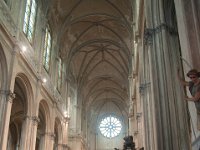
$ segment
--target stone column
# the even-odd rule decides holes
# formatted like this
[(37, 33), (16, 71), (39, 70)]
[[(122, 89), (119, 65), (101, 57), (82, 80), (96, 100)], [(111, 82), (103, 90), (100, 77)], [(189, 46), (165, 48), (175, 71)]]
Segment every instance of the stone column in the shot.
[(57, 146), (57, 150), (63, 150), (63, 145), (61, 144), (57, 144), (59, 145), (55, 145)]
[(70, 118), (69, 117), (65, 117), (62, 122), (63, 135), (62, 133), (63, 137), (62, 138), (62, 144), (67, 145), (68, 143), (68, 139), (69, 133), (68, 135), (69, 124)]
[(31, 118), (32, 122), (31, 127), (31, 136), (30, 141), (31, 139), (30, 144), (30, 145), (28, 149), (26, 150), (35, 150), (36, 143), (37, 129), (38, 124), (40, 120), (39, 119), (37, 116), (32, 116)]
[(144, 130), (143, 128), (145, 142), (145, 146), (148, 147), (149, 150), (155, 150), (156, 148), (157, 143), (156, 136), (156, 129), (154, 125), (154, 119), (156, 116), (154, 112), (154, 105), (153, 96), (152, 92), (153, 92), (152, 88), (151, 79), (151, 68), (150, 59), (151, 61), (150, 55), (153, 42), (152, 36), (151, 36), (153, 31), (150, 29), (145, 29), (144, 36), (144, 42), (143, 49), (140, 50), (141, 54), (140, 53), (140, 58), (143, 63), (141, 65), (142, 70), (141, 71), (139, 92), (140, 90), (140, 97), (142, 106), (141, 111), (144, 115), (143, 116), (142, 115), (144, 123), (140, 122), (141, 125), (142, 123)]
[(9, 126), (11, 111), (12, 104), (14, 97), (15, 99), (15, 94), (9, 91), (1, 91), (2, 100), (7, 100), (6, 104), (4, 103), (5, 108), (5, 112), (2, 112), (3, 114), (2, 122), (3, 124), (2, 128), (1, 141), (0, 149), (5, 150), (6, 150), (7, 144), (8, 134), (9, 130)]
[(62, 124), (62, 130), (63, 128), (62, 133), (63, 137), (62, 138), (62, 143), (61, 143), (57, 145), (58, 150), (68, 150), (69, 149), (68, 142), (68, 135), (69, 137), (68, 132), (68, 126), (70, 118), (67, 117), (63, 119)]
[[(134, 121), (134, 114), (129, 112), (128, 118), (129, 120), (129, 130), (128, 128), (129, 132), (129, 135), (134, 135), (134, 129), (135, 131), (134, 125), (135, 121), (134, 123), (135, 119)], [(132, 105), (133, 105), (133, 104), (132, 103)]]
[(134, 140), (135, 144), (135, 148), (137, 149), (138, 148), (142, 148), (140, 147), (144, 145), (141, 144), (143, 144), (141, 139), (142, 133), (141, 121), (142, 113), (141, 112), (137, 112), (135, 116), (135, 125), (136, 123), (134, 134), (133, 134), (135, 138), (135, 142)]
[[(152, 98), (154, 107), (149, 107), (155, 114), (153, 120), (153, 128), (155, 128), (156, 141), (151, 141), (150, 145), (155, 145), (155, 150), (190, 150), (189, 143), (189, 135), (188, 118), (186, 110), (186, 103), (182, 98), (180, 92), (180, 86), (177, 77), (177, 67), (179, 56), (179, 48), (178, 35), (176, 25), (176, 18), (172, 18), (176, 15), (171, 13), (175, 12), (173, 4), (173, 0), (146, 0), (146, 6), (150, 6), (146, 8), (147, 27), (146, 31), (150, 36), (152, 40), (152, 45), (150, 48), (150, 59), (151, 71), (150, 69), (151, 76)], [(148, 149), (149, 147), (145, 148)]]
[(28, 150), (30, 149), (31, 141), (33, 140), (32, 135), (33, 135), (32, 130), (34, 124), (33, 123), (33, 117), (29, 116), (25, 116), (24, 121), (22, 126), (22, 130), (20, 144), (21, 142), (20, 146), (20, 150), (26, 150), (24, 149)]
[(45, 146), (46, 147), (42, 147), (46, 150), (47, 148), (49, 150), (53, 150), (53, 148), (54, 140), (55, 136), (53, 132), (49, 132), (44, 134), (44, 138), (45, 142), (44, 140)]
[(0, 147), (2, 145), (3, 137), (4, 122), (5, 124), (4, 118), (6, 110), (6, 106), (7, 102), (6, 99), (7, 101), (7, 95), (8, 91), (2, 90), (0, 90)]

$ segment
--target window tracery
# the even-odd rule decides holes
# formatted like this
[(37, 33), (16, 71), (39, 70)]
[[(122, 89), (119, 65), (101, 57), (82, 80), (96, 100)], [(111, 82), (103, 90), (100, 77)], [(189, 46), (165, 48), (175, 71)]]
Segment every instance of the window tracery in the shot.
[(51, 36), (49, 27), (46, 28), (45, 37), (44, 49), (43, 56), (43, 65), (46, 71), (49, 72), (50, 64), (51, 50), (51, 44), (52, 40), (51, 42)]
[(33, 38), (33, 34), (35, 29), (36, 13), (37, 11), (37, 5), (35, 0), (27, 0), (26, 5), (25, 14), (24, 18), (23, 31), (30, 42), (32, 42)]
[(99, 127), (101, 134), (105, 136), (105, 137), (112, 138), (118, 136), (120, 134), (122, 127), (121, 121), (117, 118), (111, 115), (109, 116), (108, 116), (101, 120)]

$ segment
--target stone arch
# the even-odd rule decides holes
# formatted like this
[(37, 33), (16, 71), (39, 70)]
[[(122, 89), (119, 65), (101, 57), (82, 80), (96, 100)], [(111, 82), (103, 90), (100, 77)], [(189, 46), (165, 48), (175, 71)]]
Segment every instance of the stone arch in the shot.
[(27, 76), (23, 73), (18, 73), (16, 77), (15, 83), (17, 83), (17, 82), (23, 86), (24, 88), (25, 95), (26, 101), (26, 109), (27, 107), (26, 114), (27, 116), (31, 116), (32, 112), (32, 109), (34, 104), (33, 101), (34, 103), (33, 96), (33, 90), (30, 82)]
[(51, 122), (50, 124), (50, 111), (48, 103), (47, 104), (46, 100), (41, 100), (39, 103), (39, 111), (43, 111), (41, 112), (45, 114), (44, 115), (46, 123), (47, 127), (46, 125), (46, 130), (44, 131), (49, 132), (50, 132), (51, 127), (50, 126)]
[(9, 131), (7, 146), (7, 150), (8, 149), (12, 150), (17, 149), (22, 146), (24, 141), (21, 138), (23, 133), (25, 129), (23, 126), (25, 125), (25, 118), (26, 118), (31, 115), (31, 109), (33, 93), (32, 90), (31, 85), (28, 78), (22, 73), (18, 73), (15, 79), (14, 89), (15, 97), (13, 100), (13, 104), (12, 105), (10, 118)]
[(50, 112), (48, 102), (47, 104), (46, 100), (41, 100), (39, 103), (39, 110), (38, 115), (39, 121), (37, 129), (36, 142), (36, 150), (41, 150), (45, 149), (45, 138), (46, 134), (49, 134), (50, 132), (51, 127), (49, 126), (51, 125), (50, 120)]
[(58, 149), (58, 145), (62, 143), (62, 136), (63, 138), (62, 131), (62, 125), (60, 120), (61, 119), (57, 117), (55, 118), (54, 131), (55, 138), (54, 141), (54, 150), (57, 150)]

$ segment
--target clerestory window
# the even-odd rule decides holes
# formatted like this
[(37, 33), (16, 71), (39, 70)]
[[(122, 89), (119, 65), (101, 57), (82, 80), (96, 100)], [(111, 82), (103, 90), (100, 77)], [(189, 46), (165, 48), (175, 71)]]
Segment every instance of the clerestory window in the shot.
[(51, 51), (51, 45), (52, 43), (50, 31), (49, 27), (46, 27), (45, 34), (44, 48), (43, 53), (43, 65), (46, 71), (49, 72), (50, 66)]
[(58, 75), (57, 84), (57, 88), (59, 92), (61, 91), (62, 83), (62, 73), (63, 69), (62, 71), (63, 65), (62, 60), (60, 57), (58, 60)]
[(24, 17), (23, 32), (24, 32), (26, 36), (30, 43), (31, 41), (32, 43), (33, 37), (33, 36), (35, 28), (36, 15), (37, 9), (37, 5), (35, 0), (27, 0), (26, 3), (25, 15)]

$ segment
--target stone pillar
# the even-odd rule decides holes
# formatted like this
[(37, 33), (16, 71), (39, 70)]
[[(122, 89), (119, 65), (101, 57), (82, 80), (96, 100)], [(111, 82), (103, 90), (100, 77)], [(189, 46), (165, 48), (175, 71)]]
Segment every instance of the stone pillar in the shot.
[(32, 139), (33, 141), (32, 134), (33, 136), (32, 129), (34, 124), (33, 123), (33, 118), (30, 116), (25, 116), (24, 121), (22, 126), (22, 130), (20, 144), (20, 150), (29, 150), (31, 143)]
[(68, 135), (69, 124), (70, 118), (69, 117), (65, 117), (63, 120), (62, 124), (63, 134), (61, 135), (63, 135), (62, 139), (62, 143), (65, 145), (69, 144), (68, 143), (68, 139), (69, 133)]
[(68, 150), (69, 149), (68, 142), (68, 126), (70, 118), (66, 117), (65, 117), (62, 122), (62, 136), (63, 134), (61, 141), (60, 140), (61, 144), (60, 142), (57, 146), (56, 144), (58, 150)]
[(4, 118), (6, 110), (6, 106), (7, 102), (6, 99), (7, 101), (7, 95), (8, 91), (0, 90), (0, 147), (2, 145), (3, 137), (4, 122), (5, 124)]
[[(176, 14), (172, 15), (171, 13), (175, 12), (173, 4), (173, 0), (146, 0), (146, 9), (147, 26), (146, 33), (151, 38), (152, 42), (150, 49), (150, 59), (151, 87), (152, 99), (154, 107), (150, 107), (154, 114), (153, 123), (153, 128), (156, 129), (154, 133), (156, 138), (155, 141), (151, 141), (150, 145), (155, 145), (155, 150), (190, 150), (189, 130), (189, 126), (188, 117), (186, 110), (186, 102), (182, 99), (180, 91), (180, 86), (177, 77), (177, 66), (180, 53), (179, 48), (178, 35), (176, 25), (176, 19), (172, 18)], [(148, 133), (144, 136), (148, 136)], [(149, 150), (149, 147), (145, 148)]]
[(129, 135), (134, 135), (134, 129), (135, 131), (134, 124), (134, 114), (129, 112), (128, 118), (129, 120)]
[(35, 150), (36, 143), (37, 129), (38, 124), (40, 120), (39, 119), (37, 116), (32, 116), (31, 118), (32, 122), (31, 131), (31, 136), (30, 140), (31, 138), (29, 149), (27, 150)]
[(53, 150), (53, 148), (54, 140), (55, 136), (53, 132), (48, 132), (50, 133), (45, 133), (44, 136), (44, 146), (46, 147), (42, 147), (46, 150), (47, 148), (49, 150)]
[(134, 136), (137, 137), (135, 141), (135, 144), (136, 148), (141, 148), (143, 146), (143, 142), (142, 137), (143, 136), (142, 133), (143, 128), (142, 127), (142, 113), (141, 112), (137, 112), (136, 115), (136, 125), (135, 129)]
[(57, 146), (57, 150), (63, 150), (63, 145), (61, 144), (57, 144), (59, 145), (55, 145)]
[(9, 128), (10, 117), (12, 104), (14, 97), (15, 99), (15, 94), (9, 91), (1, 91), (2, 100), (5, 100), (3, 101), (8, 100), (3, 104), (5, 107), (5, 112), (1, 112), (3, 113), (3, 117), (1, 121), (2, 121), (3, 125), (2, 128), (1, 141), (0, 149), (5, 150), (6, 150), (7, 144), (7, 143)]
[[(141, 107), (139, 111), (138, 109), (138, 113), (143, 112), (144, 115), (142, 115), (143, 119), (143, 123), (141, 120), (139, 123), (138, 118), (141, 118), (137, 116), (137, 124), (138, 122), (137, 128), (143, 126), (144, 138), (145, 139), (143, 144), (150, 150), (155, 150), (156, 143), (157, 143), (155, 131), (157, 129), (153, 126), (154, 124), (154, 118), (156, 117), (154, 111), (154, 102), (152, 98), (153, 94), (152, 94), (151, 75), (150, 77), (151, 72), (150, 57), (150, 51), (152, 44), (152, 39), (150, 35), (151, 31), (152, 30), (145, 30), (144, 39), (144, 44), (143, 49), (140, 50), (141, 54), (140, 55), (141, 62), (143, 62), (140, 67), (143, 69), (141, 69), (140, 82), (139, 90), (140, 94), (140, 101), (142, 105), (142, 109)], [(141, 142), (141, 135), (143, 133), (139, 133), (138, 135), (137, 133), (138, 138), (138, 142), (140, 142), (138, 145), (139, 146), (143, 146)], [(141, 129), (139, 129), (137, 130), (141, 132)]]

